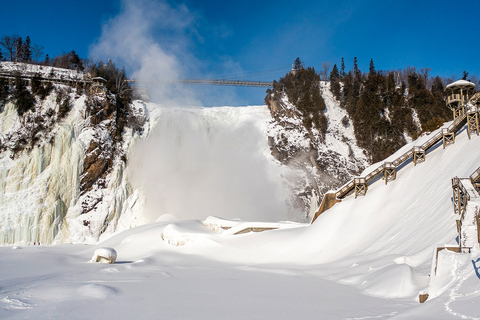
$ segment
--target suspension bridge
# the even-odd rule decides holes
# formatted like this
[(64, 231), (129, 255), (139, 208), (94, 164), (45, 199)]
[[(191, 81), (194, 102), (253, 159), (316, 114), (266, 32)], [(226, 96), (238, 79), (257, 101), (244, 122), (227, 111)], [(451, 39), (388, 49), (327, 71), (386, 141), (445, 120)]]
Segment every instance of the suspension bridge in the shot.
[(242, 72), (216, 75), (212, 77), (217, 79), (188, 79), (166, 80), (156, 80), (134, 79), (127, 80), (127, 82), (136, 85), (155, 85), (176, 84), (199, 85), (231, 86), (250, 87), (273, 87), (273, 81), (265, 81), (251, 80), (257, 78), (277, 79), (283, 76), (291, 70), (291, 65), (285, 65), (275, 68), (258, 70), (254, 71)]
[(186, 79), (182, 80), (162, 81), (135, 80), (127, 80), (128, 83), (139, 85), (153, 85), (176, 84), (206, 85), (229, 86), (255, 87), (273, 87), (273, 82), (261, 81), (254, 81), (232, 80), (212, 80), (190, 79)]

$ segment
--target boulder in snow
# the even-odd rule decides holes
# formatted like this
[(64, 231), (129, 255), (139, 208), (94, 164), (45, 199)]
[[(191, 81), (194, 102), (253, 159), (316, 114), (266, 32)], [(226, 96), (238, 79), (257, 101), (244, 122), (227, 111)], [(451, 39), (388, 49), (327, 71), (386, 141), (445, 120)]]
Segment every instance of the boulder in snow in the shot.
[(116, 262), (117, 255), (116, 251), (112, 248), (100, 248), (96, 250), (95, 250), (94, 254), (91, 260), (92, 262), (96, 262), (112, 264)]

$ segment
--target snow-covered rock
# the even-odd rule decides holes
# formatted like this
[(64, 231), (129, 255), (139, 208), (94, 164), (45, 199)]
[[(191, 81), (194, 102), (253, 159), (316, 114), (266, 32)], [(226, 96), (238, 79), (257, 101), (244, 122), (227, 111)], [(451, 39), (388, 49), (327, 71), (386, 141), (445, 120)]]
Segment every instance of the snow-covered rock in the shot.
[(92, 259), (89, 261), (93, 262), (110, 264), (114, 264), (117, 258), (117, 253), (113, 248), (103, 247), (105, 248), (100, 248), (95, 250)]

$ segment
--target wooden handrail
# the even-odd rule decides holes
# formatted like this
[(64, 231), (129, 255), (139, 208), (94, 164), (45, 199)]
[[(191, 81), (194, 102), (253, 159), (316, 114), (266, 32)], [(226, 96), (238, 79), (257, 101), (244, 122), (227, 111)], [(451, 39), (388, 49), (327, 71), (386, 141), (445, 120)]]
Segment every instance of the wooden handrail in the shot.
[[(390, 168), (396, 167), (408, 159), (412, 156), (415, 150), (419, 150), (425, 151), (431, 147), (437, 142), (442, 139), (444, 134), (445, 130), (449, 133), (454, 133), (460, 129), (459, 125), (466, 119), (468, 112), (466, 112), (455, 119), (451, 125), (443, 129), (425, 142), (420, 146), (415, 146), (411, 149), (401, 155), (394, 160), (390, 162)], [(376, 176), (376, 175), (385, 170), (386, 166), (386, 163), (384, 163), (368, 174), (364, 177), (358, 177), (354, 178), (344, 185), (339, 189), (335, 193), (338, 199), (344, 196), (351, 190), (355, 187), (355, 179), (363, 179), (367, 182)], [(474, 181), (480, 177), (480, 166), (470, 177), (471, 180)], [(479, 112), (478, 107), (474, 106), (469, 109), (469, 112)], [(472, 180), (472, 175), (476, 174), (475, 180)], [(459, 182), (462, 187), (461, 182)], [(468, 198), (468, 192), (467, 195)]]

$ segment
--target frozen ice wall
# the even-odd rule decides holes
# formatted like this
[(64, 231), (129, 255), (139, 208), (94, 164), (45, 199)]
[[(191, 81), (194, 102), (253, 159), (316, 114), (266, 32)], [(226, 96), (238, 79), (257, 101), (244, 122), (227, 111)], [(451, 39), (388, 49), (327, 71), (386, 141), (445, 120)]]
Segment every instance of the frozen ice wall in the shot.
[[(125, 163), (115, 160), (111, 171), (106, 177), (105, 182), (106, 188), (95, 188), (80, 195), (80, 181), (82, 176), (86, 149), (99, 132), (91, 126), (85, 110), (85, 96), (77, 97), (67, 118), (55, 125), (53, 141), (44, 141), (30, 150), (26, 149), (11, 157), (4, 151), (0, 160), (0, 244), (31, 244), (35, 242), (44, 244), (69, 242), (96, 243), (102, 234), (111, 234), (118, 230), (123, 230), (146, 222), (136, 216), (139, 211), (131, 212), (134, 205), (141, 206), (136, 199), (140, 196), (130, 186), (124, 173)], [(21, 120), (17, 116), (15, 106), (9, 102), (0, 116), (0, 129), (3, 134), (17, 130), (28, 130), (21, 126)], [(39, 115), (51, 108), (59, 108), (52, 94), (36, 111)], [(83, 204), (88, 203), (89, 199), (100, 199), (98, 203), (89, 212), (84, 212)], [(132, 137), (131, 128), (125, 130), (125, 146), (127, 149)], [(126, 216), (120, 219), (123, 213)]]
[[(64, 223), (67, 209), (77, 201), (79, 194), (79, 181), (83, 168), (83, 147), (77, 138), (79, 133), (73, 121), (63, 123), (59, 128), (52, 144), (47, 143), (28, 152), (24, 151), (14, 160), (5, 156), (0, 162), (0, 244), (9, 243), (31, 243), (36, 242), (51, 243)], [(0, 123), (5, 126), (12, 118), (12, 113), (16, 112), (13, 104), (8, 104), (5, 111), (1, 115)]]

